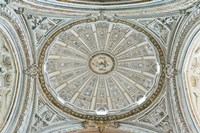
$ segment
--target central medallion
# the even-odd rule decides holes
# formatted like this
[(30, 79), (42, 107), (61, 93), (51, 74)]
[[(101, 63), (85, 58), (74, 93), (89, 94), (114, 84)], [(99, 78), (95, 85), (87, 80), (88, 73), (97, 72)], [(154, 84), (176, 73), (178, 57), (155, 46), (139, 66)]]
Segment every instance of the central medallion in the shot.
[(95, 55), (91, 56), (88, 63), (90, 70), (96, 74), (101, 75), (107, 74), (111, 72), (112, 72), (115, 67), (115, 63), (114, 56), (113, 58), (110, 54), (104, 53), (96, 53), (98, 54), (93, 54)]

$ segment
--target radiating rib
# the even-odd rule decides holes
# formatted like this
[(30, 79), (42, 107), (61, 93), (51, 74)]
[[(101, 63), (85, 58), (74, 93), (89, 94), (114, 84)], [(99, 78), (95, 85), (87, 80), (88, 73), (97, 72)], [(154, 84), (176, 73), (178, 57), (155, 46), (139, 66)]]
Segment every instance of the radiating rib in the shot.
[(155, 78), (155, 75), (150, 73), (138, 70), (127, 68), (118, 66), (118, 68), (126, 70), (140, 74), (141, 74), (148, 77)]
[(92, 101), (90, 107), (91, 110), (94, 110), (96, 103), (97, 96), (96, 98), (98, 88), (99, 80), (100, 80), (99, 77), (98, 77), (95, 89), (93, 95)]
[(88, 56), (88, 55), (81, 51), (79, 51), (79, 50), (74, 48), (69, 45), (68, 48), (80, 53), (86, 55), (87, 58)]
[(117, 57), (132, 50), (141, 46), (143, 46), (149, 43), (145, 41), (146, 42), (143, 42), (139, 43), (128, 49), (122, 52), (115, 55)]
[(137, 88), (143, 92), (145, 92), (146, 94), (147, 90), (147, 89), (140, 85), (138, 86), (139, 83), (136, 82), (130, 79), (124, 75), (116, 71), (115, 73), (119, 75), (127, 80), (137, 87)]
[(111, 101), (111, 97), (110, 92), (108, 88), (108, 87), (105, 77), (104, 79), (105, 86), (106, 88), (106, 92), (108, 104), (108, 109), (111, 110), (112, 110), (113, 106), (113, 102)]
[(48, 73), (48, 78), (49, 78), (59, 75), (61, 73), (59, 69), (58, 71), (54, 71), (50, 73)]
[(63, 69), (55, 71), (48, 73), (49, 78), (54, 77), (52, 76), (57, 76), (58, 75), (63, 74), (70, 71), (75, 71), (76, 69), (80, 69), (79, 70), (83, 68), (86, 68), (86, 66), (81, 66), (83, 67), (77, 67), (69, 69)]
[(157, 60), (156, 57), (157, 56), (144, 56), (142, 57), (145, 61), (146, 59), (149, 60)]
[(60, 85), (56, 88), (55, 89), (56, 92), (58, 92), (65, 88), (68, 84), (66, 83), (64, 83)]
[(63, 47), (67, 47), (65, 46), (69, 45), (61, 41), (57, 40), (56, 39), (55, 44)]
[(59, 52), (54, 53), (56, 52), (54, 52), (52, 53), (51, 49), (49, 53), (52, 55), (57, 54), (55, 55), (59, 55), (65, 57), (75, 57), (81, 59), (79, 58), (87, 60), (87, 55), (86, 57), (85, 53), (83, 53), (80, 51), (79, 50), (75, 51), (73, 50), (75, 49), (70, 49), (70, 47), (65, 47), (58, 45), (54, 45), (61, 51)]
[(79, 41), (81, 41), (82, 45), (83, 43), (85, 47), (92, 53), (94, 52), (89, 48), (91, 47), (88, 47), (88, 46), (82, 39), (78, 34), (79, 33), (75, 33), (77, 32), (73, 30), (70, 30), (71, 33), (76, 36)]
[(110, 36), (113, 26), (113, 24), (109, 24), (108, 32), (105, 46), (104, 51), (108, 50), (107, 49), (107, 47)]
[(127, 100), (130, 104), (134, 103), (131, 97), (127, 92), (116, 80), (112, 74), (111, 76), (112, 78), (120, 89), (122, 93)]
[(133, 61), (142, 60), (142, 57), (132, 57), (134, 58), (122, 59), (118, 59), (118, 62), (126, 62)]
[(52, 60), (55, 59), (60, 59), (64, 60), (62, 59), (71, 60), (84, 61), (86, 61), (86, 59), (82, 59), (73, 57), (69, 57), (61, 55), (56, 55), (50, 54), (52, 55), (49, 55), (48, 59)]
[[(75, 71), (77, 69), (88, 68), (86, 66), (82, 66), (80, 67), (66, 68), (61, 69), (56, 71), (50, 71), (52, 72), (48, 73), (49, 76), (49, 74), (55, 76), (56, 76), (56, 74), (52, 74), (54, 73), (58, 71), (59, 71), (61, 72), (57, 74), (62, 74), (69, 71)], [(51, 75), (50, 77), (52, 77)]]
[(97, 37), (96, 27), (94, 23), (91, 24), (91, 25), (95, 38), (95, 40), (97, 45), (97, 49), (99, 52), (100, 49)]
[(82, 67), (77, 67), (68, 69), (64, 69), (60, 70), (61, 72), (61, 74), (63, 74), (70, 71), (74, 71), (75, 73), (76, 69), (81, 70), (79, 69), (88, 68), (85, 66), (80, 66)]
[(125, 59), (118, 59), (118, 62), (123, 62), (132, 61), (139, 60), (152, 59), (156, 59), (156, 57), (154, 56), (144, 56), (140, 57), (136, 57)]
[(75, 77), (72, 79), (67, 81), (68, 85), (69, 84), (78, 78), (90, 72), (87, 71), (86, 72), (81, 74), (76, 77)]
[(60, 56), (56, 55), (49, 55), (48, 60), (56, 59), (60, 59)]
[(130, 31), (128, 33), (127, 32), (125, 36), (124, 34), (124, 36), (120, 41), (113, 49), (111, 52), (111, 54), (114, 50), (115, 52), (115, 50), (122, 42), (126, 40), (129, 35), (134, 31), (132, 30)]
[(78, 97), (85, 86), (91, 79), (93, 76), (91, 75), (88, 79), (78, 90), (72, 97), (69, 102), (72, 104), (74, 103), (77, 98)]

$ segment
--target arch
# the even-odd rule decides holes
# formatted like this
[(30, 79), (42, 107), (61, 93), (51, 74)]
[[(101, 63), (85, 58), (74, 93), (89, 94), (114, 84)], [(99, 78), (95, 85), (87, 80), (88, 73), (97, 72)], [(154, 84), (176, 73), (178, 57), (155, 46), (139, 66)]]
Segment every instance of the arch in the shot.
[(26, 110), (25, 104), (26, 98), (28, 95), (30, 87), (31, 89), (30, 83), (31, 83), (30, 79), (25, 73), (25, 71), (30, 64), (30, 60), (29, 57), (30, 53), (27, 51), (26, 40), (24, 34), (21, 32), (23, 28), (20, 26), (21, 22), (18, 19), (16, 15), (10, 10), (5, 8), (1, 8), (0, 11), (1, 16), (0, 17), (0, 31), (2, 35), (1, 38), (3, 38), (8, 41), (6, 42), (9, 44), (9, 48), (7, 48), (10, 53), (14, 59), (13, 60), (13, 64), (16, 66), (14, 71), (15, 75), (14, 79), (15, 78), (16, 82), (13, 83), (14, 87), (14, 91), (12, 96), (10, 97), (11, 101), (10, 107), (8, 112), (6, 112), (7, 116), (8, 116), (6, 121), (5, 122), (1, 132), (14, 132), (14, 130), (18, 130), (19, 126), (19, 123), (22, 122), (24, 120), (21, 118), (25, 109)]
[[(176, 81), (173, 81), (176, 83), (178, 91), (178, 95), (183, 114), (187, 124), (190, 130), (190, 132), (196, 133), (200, 132), (200, 126), (199, 121), (200, 116), (196, 109), (194, 102), (193, 97), (191, 100), (191, 92), (190, 90), (196, 86), (196, 76), (191, 74), (188, 68), (191, 68), (191, 58), (192, 58), (194, 54), (195, 48), (197, 48), (198, 41), (200, 41), (200, 24), (198, 20), (190, 29), (189, 31), (184, 38), (183, 43), (180, 50), (177, 61), (176, 68), (174, 69), (178, 70), (178, 74), (179, 75), (175, 76)], [(187, 78), (189, 77), (190, 79)], [(192, 79), (192, 83), (191, 81)]]

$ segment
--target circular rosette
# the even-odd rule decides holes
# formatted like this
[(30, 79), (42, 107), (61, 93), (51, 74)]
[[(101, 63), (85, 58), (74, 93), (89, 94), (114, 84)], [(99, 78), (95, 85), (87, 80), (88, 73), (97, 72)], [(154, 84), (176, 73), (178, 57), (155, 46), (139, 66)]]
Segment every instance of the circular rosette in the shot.
[(111, 72), (112, 72), (115, 67), (115, 61), (113, 57), (110, 54), (102, 53), (103, 52), (95, 54), (93, 56), (89, 58), (88, 65), (90, 69), (90, 70), (98, 75), (109, 74)]

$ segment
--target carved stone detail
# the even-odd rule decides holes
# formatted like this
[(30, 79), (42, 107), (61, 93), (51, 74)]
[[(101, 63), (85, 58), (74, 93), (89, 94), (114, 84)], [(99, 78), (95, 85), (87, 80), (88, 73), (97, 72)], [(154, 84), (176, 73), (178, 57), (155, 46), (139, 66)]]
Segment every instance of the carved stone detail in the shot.
[(36, 46), (38, 45), (43, 37), (45, 37), (45, 35), (49, 33), (49, 31), (53, 29), (62, 19), (51, 18), (39, 16), (29, 15), (28, 14), (27, 18), (29, 21), (31, 27), (35, 35), (36, 40), (37, 42)]
[(179, 17), (178, 15), (176, 16), (162, 17), (151, 19), (139, 19), (139, 21), (143, 23), (145, 25), (161, 38), (165, 44), (165, 48), (166, 47), (168, 43), (168, 39), (171, 32), (171, 31), (177, 22), (177, 21)]
[(171, 78), (175, 75), (177, 74), (177, 70), (176, 70), (171, 66), (173, 65), (167, 64), (165, 70), (166, 76), (167, 78)]
[(37, 76), (38, 72), (38, 68), (36, 64), (34, 64), (30, 66), (26, 71), (27, 74), (34, 78)]
[(157, 128), (159, 128), (163, 131), (167, 133), (173, 133), (173, 129), (172, 128), (170, 120), (169, 122), (169, 118), (167, 115), (160, 123), (155, 126)]
[(35, 132), (40, 132), (41, 130), (51, 128), (51, 126), (54, 126), (59, 124), (63, 124), (69, 121), (72, 123), (75, 121), (77, 122), (77, 120), (70, 117), (64, 116), (59, 115), (59, 114), (49, 107), (43, 99), (38, 94), (36, 99), (37, 99), (35, 103), (35, 108), (34, 112), (32, 116), (32, 120), (29, 129), (30, 127), (30, 132), (34, 133)]
[(165, 99), (162, 99), (160, 103), (156, 106), (148, 113), (144, 116), (140, 118), (139, 117), (139, 122), (140, 122), (152, 125), (156, 125), (162, 121), (168, 114), (167, 115), (166, 104)]
[(13, 10), (18, 14), (22, 14), (24, 12), (24, 8), (19, 7), (19, 8)]
[(101, 133), (103, 133), (104, 129), (107, 128), (119, 128), (120, 127), (120, 123), (119, 122), (107, 121), (96, 121), (98, 122), (92, 121), (86, 121), (84, 122), (83, 123), (83, 127), (86, 128), (91, 127), (98, 128), (100, 132)]
[(16, 80), (15, 65), (13, 58), (13, 53), (12, 55), (10, 45), (5, 35), (2, 34), (0, 29), (0, 117), (0, 130), (1, 130), (5, 123), (10, 112), (9, 111), (12, 106), (11, 106), (15, 89), (16, 85), (15, 80)]

